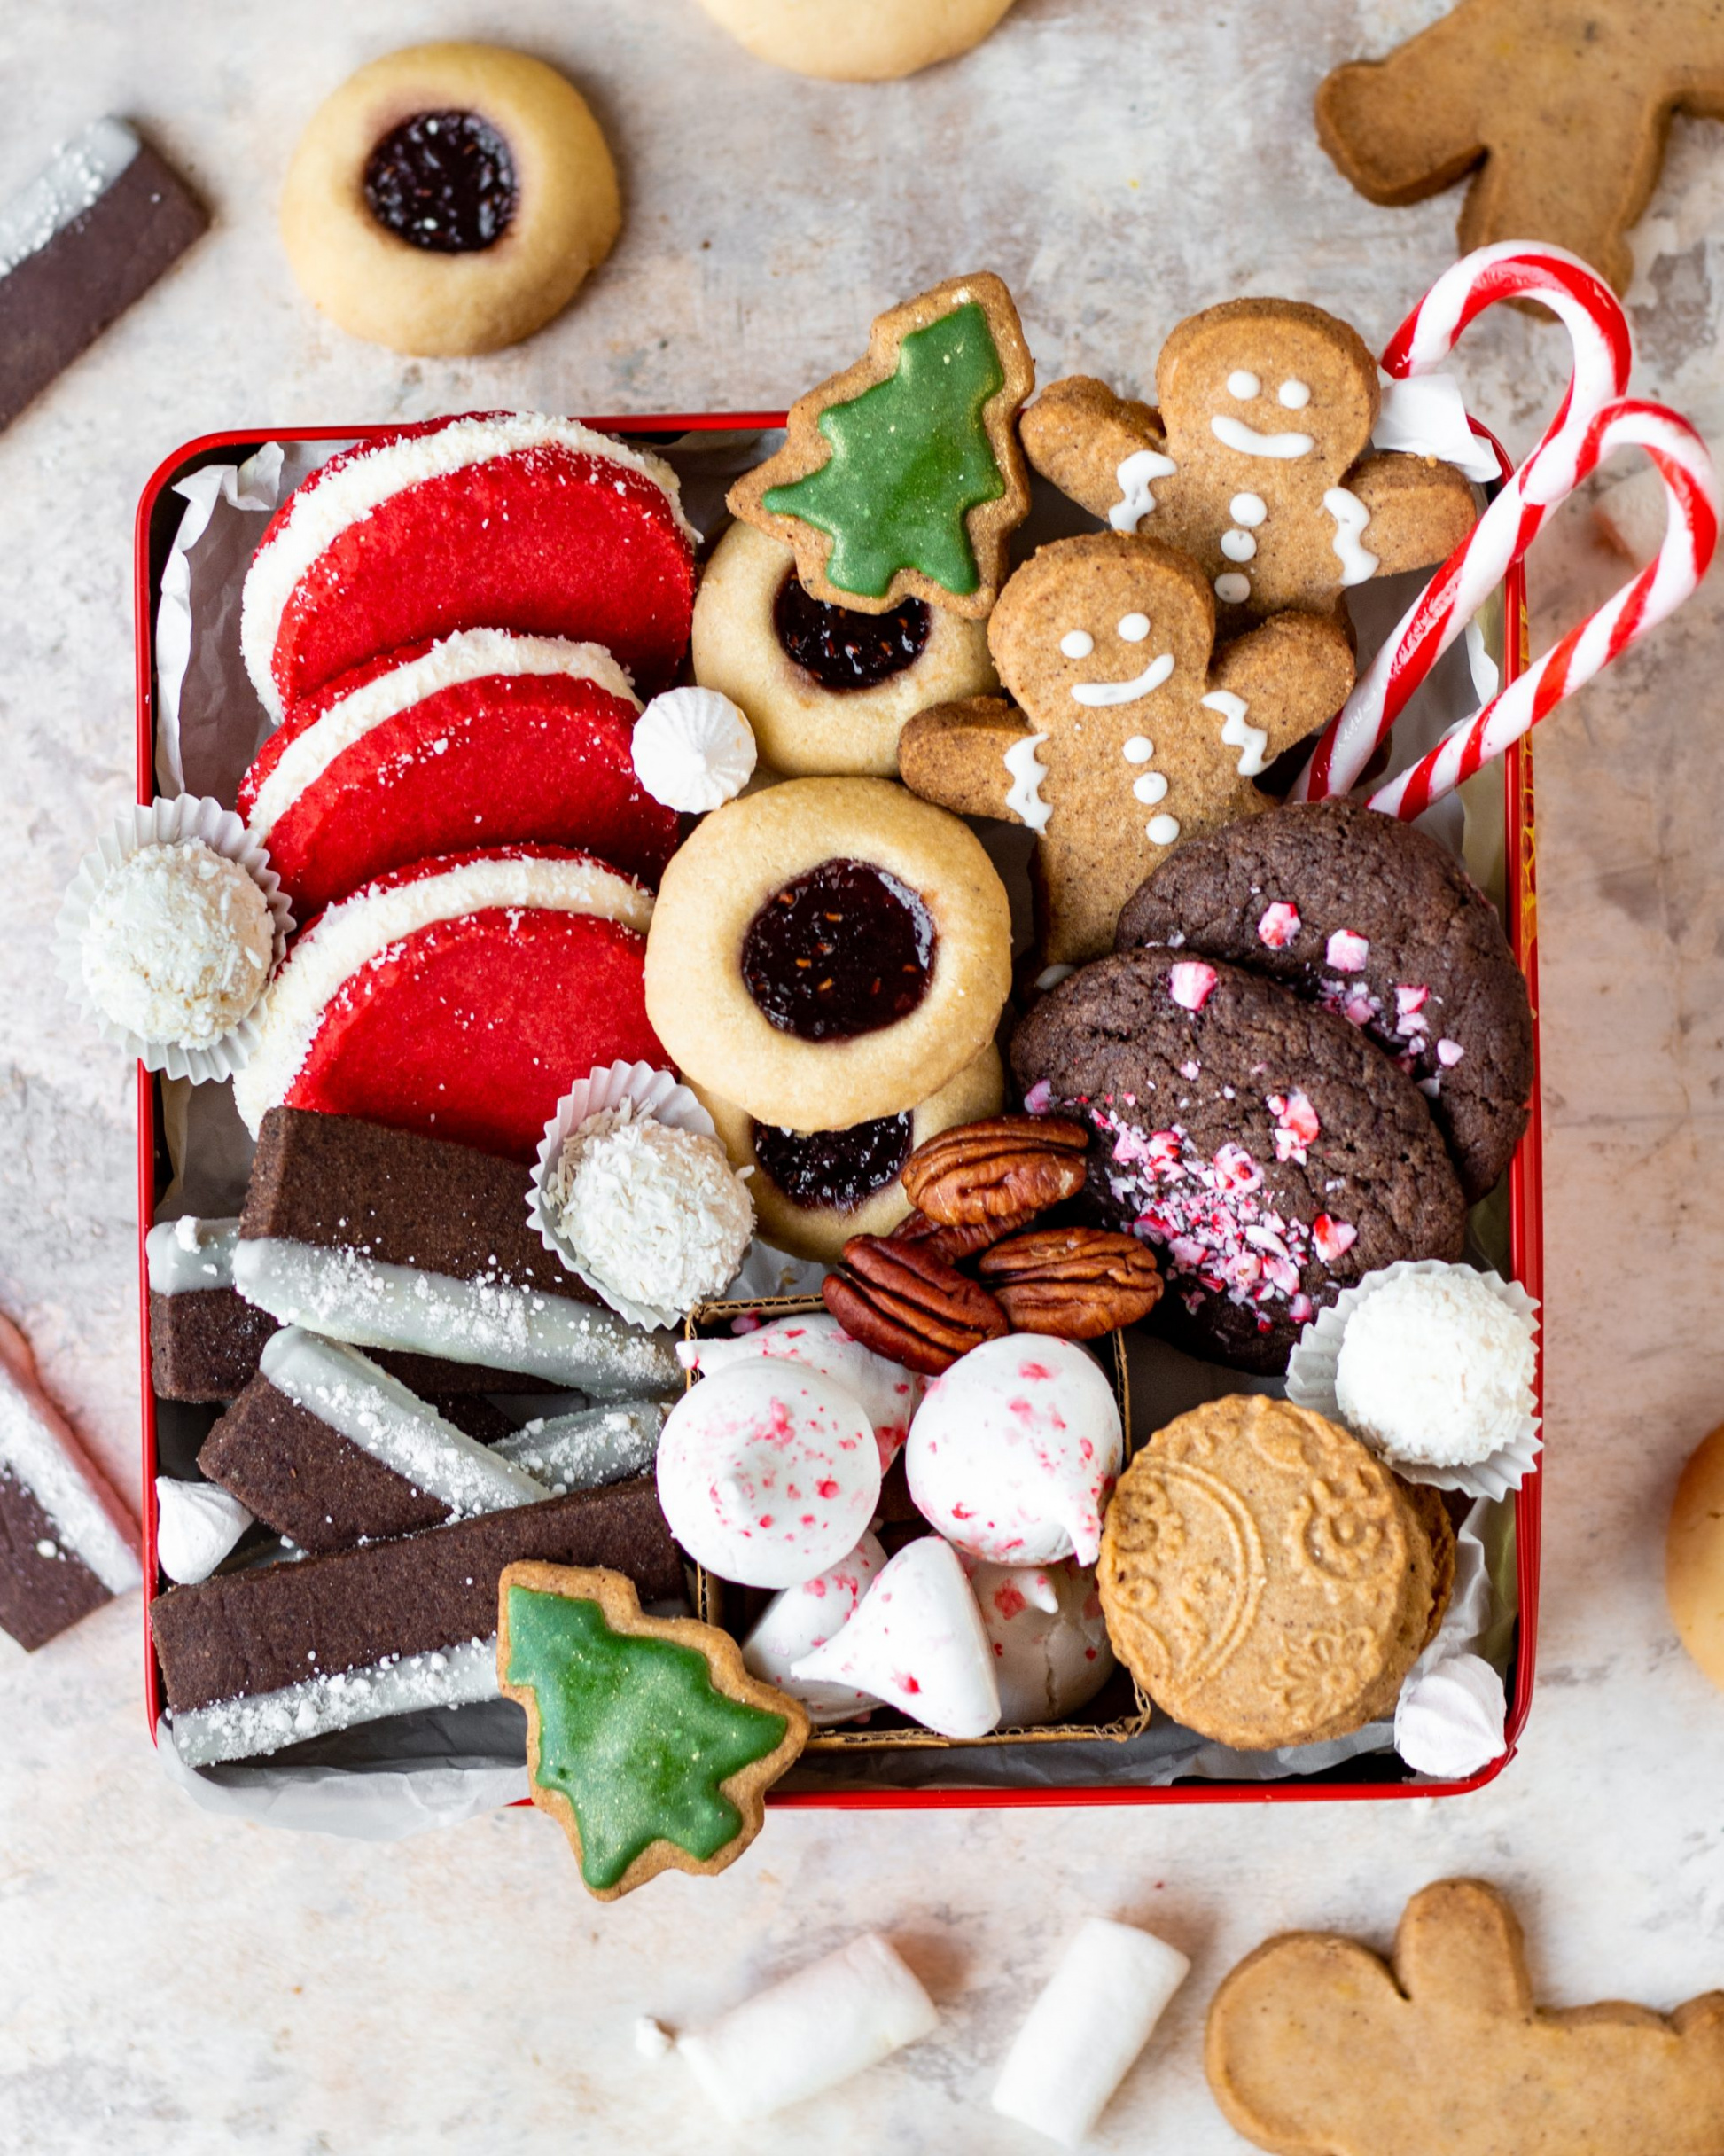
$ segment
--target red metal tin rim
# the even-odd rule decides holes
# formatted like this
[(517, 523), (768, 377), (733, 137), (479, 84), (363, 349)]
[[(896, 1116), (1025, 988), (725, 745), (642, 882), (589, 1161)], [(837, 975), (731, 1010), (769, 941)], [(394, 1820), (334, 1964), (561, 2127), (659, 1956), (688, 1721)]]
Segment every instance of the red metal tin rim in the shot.
[[(1541, 1547), (1541, 1460), (1517, 1493), (1517, 1571), (1519, 1604), (1512, 1705), (1503, 1756), (1466, 1779), (1418, 1784), (1347, 1783), (1183, 1784), (1162, 1786), (1080, 1785), (1026, 1790), (983, 1789), (773, 1792), (768, 1802), (784, 1808), (922, 1809), (1405, 1800), (1463, 1794), (1492, 1782), (1513, 1758), (1530, 1709), (1534, 1673)], [(1506, 907), (1511, 947), (1526, 976), (1534, 1017), (1535, 1078), (1528, 1128), (1509, 1170), (1510, 1259), (1514, 1273), (1533, 1296), (1542, 1301), (1542, 1118), (1537, 1069), (1540, 1051), (1532, 751), (1530, 738), (1512, 745), (1502, 760), (1506, 833)], [(149, 527), (159, 499), (191, 461), (209, 452), (269, 441), (368, 440), (399, 431), (391, 425), (218, 430), (186, 441), (165, 458), (144, 484), (135, 519), (135, 644), (137, 800), (145, 806), (154, 798), (153, 608)], [(156, 1422), (151, 1370), (145, 1241), (154, 1205), (154, 1094), (150, 1074), (137, 1064), (137, 1207), (145, 1707), (153, 1743), (162, 1705), (148, 1616), (157, 1579)], [(782, 411), (729, 414), (602, 416), (582, 423), (608, 433), (687, 433), (774, 429), (785, 424)], [(1517, 560), (1504, 577), (1504, 682), (1512, 681), (1528, 663), (1525, 573)], [(1474, 420), (1474, 430), (1495, 450), (1504, 476), (1512, 467), (1500, 443)], [(1543, 1412), (1543, 1353), (1540, 1340), (1535, 1369), (1536, 1407)]]

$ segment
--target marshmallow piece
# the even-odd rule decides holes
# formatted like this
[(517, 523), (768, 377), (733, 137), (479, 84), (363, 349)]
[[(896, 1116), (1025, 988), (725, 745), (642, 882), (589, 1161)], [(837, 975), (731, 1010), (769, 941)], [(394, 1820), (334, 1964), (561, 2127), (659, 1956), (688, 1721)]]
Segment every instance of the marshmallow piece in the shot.
[(1081, 1346), (1054, 1337), (1021, 1333), (983, 1343), (932, 1381), (912, 1423), (907, 1453), (909, 1488), (917, 1508), (941, 1534), (967, 1552), (991, 1562), (1020, 1566), (1048, 1564), (1075, 1553), (1084, 1565), (1094, 1564), (1099, 1553), (1102, 1509), (1122, 1465), (1123, 1435), (1118, 1407), (1101, 1368)]
[(993, 1655), (975, 1599), (956, 1551), (936, 1536), (913, 1541), (887, 1563), (838, 1636), (792, 1664), (792, 1675), (800, 1681), (817, 1679), (849, 1685), (894, 1707), (912, 1719), (951, 1738), (973, 1738), (989, 1732), (1000, 1720), (1000, 1700)]
[(1187, 1957), (1137, 1926), (1091, 1918), (1079, 1930), (1013, 2042), (992, 2097), (993, 2108), (1072, 2149), (1086, 2139), (1191, 1966)]
[(870, 1532), (842, 1561), (808, 1582), (783, 1590), (768, 1606), (743, 1644), (743, 1660), (751, 1673), (801, 1702), (815, 1726), (826, 1727), (858, 1718), (880, 1704), (873, 1695), (849, 1686), (797, 1678), (792, 1668), (797, 1660), (830, 1641), (852, 1616), (877, 1574), (886, 1564), (885, 1550)]
[(728, 1582), (777, 1589), (815, 1578), (854, 1549), (874, 1513), (882, 1478), (870, 1423), (855, 1401), (831, 1379), (790, 1363), (754, 1360), (701, 1380), (673, 1408), (660, 1439), (657, 1465), (659, 1497), (674, 1537), (696, 1561)]
[(1002, 1566), (971, 1559), (965, 1566), (994, 1655), (1002, 1728), (1027, 1727), (1063, 1721), (1093, 1699), (1115, 1668), (1093, 1569), (1071, 1560), (1051, 1566)]
[(737, 1337), (679, 1343), (676, 1352), (684, 1367), (698, 1370), (705, 1378), (740, 1363), (762, 1357), (791, 1359), (831, 1379), (855, 1398), (874, 1426), (884, 1473), (904, 1446), (910, 1421), (923, 1396), (922, 1379), (854, 1340), (830, 1314), (781, 1318)]
[(1414, 1771), (1448, 1780), (1466, 1779), (1505, 1752), (1506, 1699), (1502, 1678), (1492, 1666), (1476, 1654), (1463, 1653), (1447, 1656), (1423, 1675), (1408, 1680), (1397, 1702), (1394, 1726), (1395, 1749)]
[(924, 1989), (886, 1941), (876, 1933), (866, 1933), (743, 2003), (705, 2029), (683, 2035), (676, 2045), (707, 2095), (732, 2124), (750, 2123), (823, 2092), (934, 2032), (940, 2017)]
[(253, 1515), (235, 1496), (215, 1483), (183, 1481), (159, 1475), (155, 1483), (158, 1511), (156, 1552), (160, 1570), (179, 1585), (199, 1584), (209, 1577), (253, 1522)]

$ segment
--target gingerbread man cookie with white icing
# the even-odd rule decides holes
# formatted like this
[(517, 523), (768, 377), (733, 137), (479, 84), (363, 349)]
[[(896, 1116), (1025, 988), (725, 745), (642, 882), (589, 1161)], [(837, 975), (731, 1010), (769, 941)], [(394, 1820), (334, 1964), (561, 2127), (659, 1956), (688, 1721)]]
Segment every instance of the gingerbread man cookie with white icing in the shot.
[(989, 621), (989, 651), (1018, 711), (995, 699), (974, 699), (918, 714), (900, 737), (900, 775), (912, 791), (965, 815), (1012, 816), (1038, 833), (1032, 871), (1043, 962), (1078, 964), (1109, 949), (1119, 910), (1143, 876), (1182, 839), (1272, 805), (1252, 782), (1283, 752), (1322, 724), (1345, 699), (1354, 678), (1350, 640), (1339, 621), (1299, 612), (1282, 614), (1215, 652), (1216, 605), (1208, 577), (1190, 557), (1148, 538), (1112, 532), (1064, 540), (1041, 549), (1010, 577)]
[(1159, 408), (1119, 397), (1103, 383), (1080, 375), (1051, 385), (1021, 417), (1020, 434), (1030, 464), (1071, 497), (1122, 533), (1142, 533), (1189, 553), (1203, 566), (1229, 626), (1290, 608), (1334, 613), (1346, 589), (1372, 577), (1442, 561), (1476, 521), (1472, 488), (1460, 471), (1432, 457), (1369, 450), (1379, 403), (1376, 364), (1352, 327), (1314, 305), (1269, 299), (1242, 299), (1214, 307), (1180, 324), (1165, 344), (1156, 370)]

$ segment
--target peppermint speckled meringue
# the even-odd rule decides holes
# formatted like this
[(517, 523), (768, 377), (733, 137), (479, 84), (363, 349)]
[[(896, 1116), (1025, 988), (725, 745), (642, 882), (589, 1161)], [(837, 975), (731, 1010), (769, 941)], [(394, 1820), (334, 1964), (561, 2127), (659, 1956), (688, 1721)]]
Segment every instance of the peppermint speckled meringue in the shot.
[(950, 1544), (932, 1535), (911, 1542), (887, 1563), (839, 1633), (792, 1665), (797, 1680), (839, 1683), (874, 1695), (948, 1738), (974, 1739), (993, 1730), (1000, 1719), (1000, 1698), (991, 1645), (959, 1557)]
[(815, 1577), (854, 1550), (873, 1515), (881, 1485), (878, 1453), (868, 1419), (854, 1399), (825, 1377), (787, 1362), (756, 1360), (700, 1380), (674, 1407), (660, 1438), (657, 1464), (659, 1497), (672, 1534), (691, 1558), (724, 1580), (745, 1585), (783, 1589)]
[(906, 1457), (910, 1493), (922, 1515), (961, 1550), (999, 1565), (1046, 1565), (1075, 1553), (1082, 1564), (1094, 1564), (1099, 1552), (1102, 1511), (1122, 1465), (1124, 1435), (1117, 1403), (1099, 1365), (1080, 1345), (1050, 1336), (1022, 1333), (985, 1342), (931, 1382), (911, 1426)]
[(1070, 1559), (1050, 1566), (1004, 1566), (965, 1558), (964, 1563), (995, 1657), (995, 1671), (1001, 1696), (1001, 1727), (1027, 1727), (1063, 1721), (1091, 1701), (1116, 1667), (1107, 1635), (1094, 1569)]
[(683, 1365), (707, 1377), (741, 1363), (763, 1358), (784, 1358), (821, 1372), (854, 1397), (874, 1426), (883, 1473), (904, 1447), (910, 1420), (923, 1396), (923, 1379), (854, 1340), (830, 1314), (822, 1312), (778, 1319), (732, 1338), (680, 1342), (675, 1352)]
[(640, 783), (655, 800), (679, 811), (702, 813), (715, 809), (743, 791), (754, 769), (758, 753), (753, 730), (745, 714), (729, 697), (711, 688), (683, 685), (653, 698), (636, 723), (633, 737), (633, 762)]
[(849, 1685), (800, 1678), (792, 1674), (795, 1662), (826, 1644), (846, 1624), (887, 1561), (882, 1544), (869, 1532), (846, 1558), (811, 1580), (783, 1590), (768, 1605), (743, 1644), (743, 1661), (753, 1675), (783, 1690), (803, 1705), (815, 1727), (827, 1727), (864, 1715), (879, 1703), (871, 1694)]

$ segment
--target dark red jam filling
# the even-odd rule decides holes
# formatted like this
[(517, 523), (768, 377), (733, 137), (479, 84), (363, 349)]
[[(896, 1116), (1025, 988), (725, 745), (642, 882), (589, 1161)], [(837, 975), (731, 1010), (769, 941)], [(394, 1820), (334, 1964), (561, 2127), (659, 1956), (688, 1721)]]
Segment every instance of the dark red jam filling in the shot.
[(757, 913), (744, 939), (740, 967), (749, 992), (771, 1025), (808, 1041), (847, 1039), (891, 1025), (916, 1010), (927, 990), (937, 938), (932, 918), (917, 893), (890, 872), (860, 861), (833, 858), (785, 884)]
[(774, 620), (778, 640), (786, 655), (823, 689), (839, 693), (870, 688), (911, 667), (920, 656), (930, 633), (931, 617), (927, 604), (912, 597), (885, 613), (869, 613), (826, 604), (808, 594), (793, 573), (787, 574), (775, 603)]
[(805, 1134), (757, 1123), (753, 1129), (754, 1152), (762, 1171), (785, 1197), (800, 1207), (852, 1210), (896, 1178), (911, 1149), (911, 1116), (906, 1113), (832, 1130)]
[(415, 247), (444, 254), (480, 252), (494, 245), (507, 230), (517, 207), (518, 190), (511, 153), (503, 137), (482, 117), (468, 111), (417, 113), (386, 134), (374, 147), (364, 170), (363, 189), (371, 215), (386, 229)]

